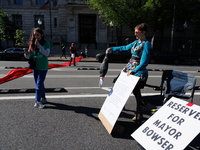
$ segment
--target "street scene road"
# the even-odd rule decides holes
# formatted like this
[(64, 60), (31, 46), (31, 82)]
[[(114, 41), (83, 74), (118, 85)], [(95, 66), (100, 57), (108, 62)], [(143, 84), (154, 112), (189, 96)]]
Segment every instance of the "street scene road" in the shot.
[[(0, 90), (4, 90), (6, 92), (0, 93), (0, 150), (50, 150), (54, 149), (63, 150), (78, 150), (82, 149), (87, 150), (100, 150), (104, 149), (113, 150), (127, 150), (131, 149), (136, 150), (143, 150), (142, 146), (130, 136), (142, 123), (137, 124), (131, 120), (134, 115), (136, 108), (135, 96), (131, 95), (118, 119), (117, 123), (124, 127), (124, 132), (122, 133), (113, 132), (110, 136), (98, 117), (98, 114), (107, 96), (113, 85), (112, 81), (119, 73), (126, 63), (110, 63), (108, 72), (105, 78), (102, 89), (99, 88), (99, 70), (89, 68), (100, 68), (100, 63), (96, 62), (88, 62), (80, 61), (74, 66), (49, 69), (45, 83), (45, 88), (53, 88), (57, 89), (61, 88), (65, 88), (67, 91), (60, 92), (56, 91), (47, 92), (46, 95), (48, 102), (44, 109), (38, 109), (33, 107), (34, 103), (34, 97), (35, 93), (25, 93), (21, 92), (15, 93), (6, 93), (7, 89), (34, 89), (35, 85), (32, 73), (5, 83), (0, 84)], [(200, 72), (198, 72), (199, 66), (191, 65), (175, 65), (149, 64), (148, 69), (173, 69), (178, 70), (195, 75), (197, 79), (196, 86), (200, 86)], [(27, 67), (28, 65), (27, 61), (1, 61), (0, 66), (0, 78), (4, 77), (11, 69), (5, 69), (5, 67)], [(159, 86), (161, 81), (162, 71), (149, 71), (149, 76), (147, 84)], [(200, 134), (184, 149), (187, 150), (198, 150), (200, 145)], [(156, 91), (149, 87), (145, 87), (142, 91), (142, 95), (160, 94)], [(200, 90), (195, 90), (194, 103), (200, 106)], [(63, 61), (51, 61), (48, 63), (58, 64), (63, 63)], [(144, 123), (150, 116), (149, 115), (145, 115)], [(79, 68), (88, 68), (87, 70), (82, 70)]]

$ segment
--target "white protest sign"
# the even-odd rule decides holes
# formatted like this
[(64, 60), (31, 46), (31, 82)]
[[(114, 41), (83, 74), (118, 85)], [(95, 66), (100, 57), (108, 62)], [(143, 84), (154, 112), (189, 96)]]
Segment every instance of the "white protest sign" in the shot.
[(139, 79), (140, 78), (132, 75), (127, 76), (127, 74), (123, 72), (122, 71), (116, 82), (111, 90), (104, 103), (102, 107), (98, 116), (110, 134), (121, 112), (129, 97), (137, 83)]
[(183, 150), (200, 132), (200, 106), (173, 97), (163, 106), (151, 117), (134, 132), (131, 136), (138, 142), (147, 150), (153, 150), (151, 149), (162, 150)]

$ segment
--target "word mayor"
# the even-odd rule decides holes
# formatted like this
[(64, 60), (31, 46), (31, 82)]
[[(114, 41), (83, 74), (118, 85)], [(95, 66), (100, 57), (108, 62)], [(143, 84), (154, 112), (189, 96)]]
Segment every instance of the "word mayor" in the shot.
[[(157, 140), (157, 144), (161, 146), (162, 148), (166, 150), (170, 150), (174, 148), (173, 144), (172, 144), (165, 138), (161, 136), (153, 130), (148, 127), (147, 127), (141, 132), (146, 133), (146, 136), (150, 136), (152, 140), (156, 142)], [(173, 136), (176, 140), (183, 134), (180, 132), (176, 130), (178, 129), (173, 128), (165, 123), (162, 123), (159, 119), (157, 120), (152, 124), (161, 130), (165, 132), (170, 136)], [(183, 118), (179, 118), (179, 116), (174, 116), (176, 115), (172, 114), (166, 119), (171, 119), (172, 121), (178, 123), (176, 124), (181, 125), (184, 121), (184, 119)]]
[[(151, 129), (148, 126), (142, 130), (143, 133), (150, 137), (150, 138), (164, 149), (166, 150), (170, 150), (174, 148), (174, 145), (167, 140), (166, 137), (163, 137), (161, 136), (153, 130)], [(195, 119), (200, 120), (200, 112), (194, 110), (188, 107), (181, 104), (175, 103), (172, 101), (168, 103), (167, 106), (168, 107), (175, 110), (180, 112), (185, 115), (191, 117)], [(168, 125), (165, 123), (164, 123), (158, 119), (152, 124), (156, 127), (166, 133), (167, 137), (171, 136), (173, 139), (178, 140), (182, 134), (179, 130), (178, 132), (177, 129), (172, 127), (173, 126)], [(178, 116), (172, 113), (166, 118), (170, 121), (171, 121), (179, 126), (181, 126), (185, 121), (185, 119)]]

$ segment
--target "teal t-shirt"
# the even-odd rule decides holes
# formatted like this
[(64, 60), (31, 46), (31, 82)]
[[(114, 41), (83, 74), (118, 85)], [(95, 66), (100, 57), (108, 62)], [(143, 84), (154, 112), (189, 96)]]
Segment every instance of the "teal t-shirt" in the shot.
[[(36, 61), (36, 68), (34, 69), (39, 70), (48, 70), (49, 65), (48, 61), (48, 57), (44, 55), (39, 51), (38, 52), (36, 57), (35, 54), (36, 56), (36, 51), (32, 50), (34, 51), (30, 51), (30, 46), (29, 48), (29, 52), (30, 52), (32, 57), (35, 57)], [(43, 44), (44, 49), (50, 48), (49, 49), (51, 48), (50, 42), (46, 41), (44, 45)]]
[(146, 40), (141, 42), (140, 44), (138, 40), (135, 41), (126, 46), (112, 47), (112, 51), (122, 51), (131, 50), (131, 52), (132, 56), (127, 64), (124, 68), (123, 71), (125, 72), (132, 71), (132, 74), (136, 76), (140, 77), (140, 79), (144, 81), (147, 80), (148, 76), (148, 69), (147, 71), (146, 67), (148, 64), (150, 57), (150, 42)]

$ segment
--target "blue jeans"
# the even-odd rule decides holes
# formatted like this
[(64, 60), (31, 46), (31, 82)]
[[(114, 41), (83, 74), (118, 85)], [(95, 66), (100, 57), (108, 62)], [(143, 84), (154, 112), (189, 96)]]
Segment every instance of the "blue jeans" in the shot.
[(44, 81), (46, 77), (47, 71), (48, 70), (33, 70), (34, 79), (35, 81), (36, 87), (35, 94), (36, 92), (35, 100), (39, 102), (41, 99), (41, 98), (45, 98), (45, 92)]
[(72, 59), (74, 59), (74, 66), (75, 64), (75, 57), (73, 58), (71, 57), (69, 65), (71, 65)]

